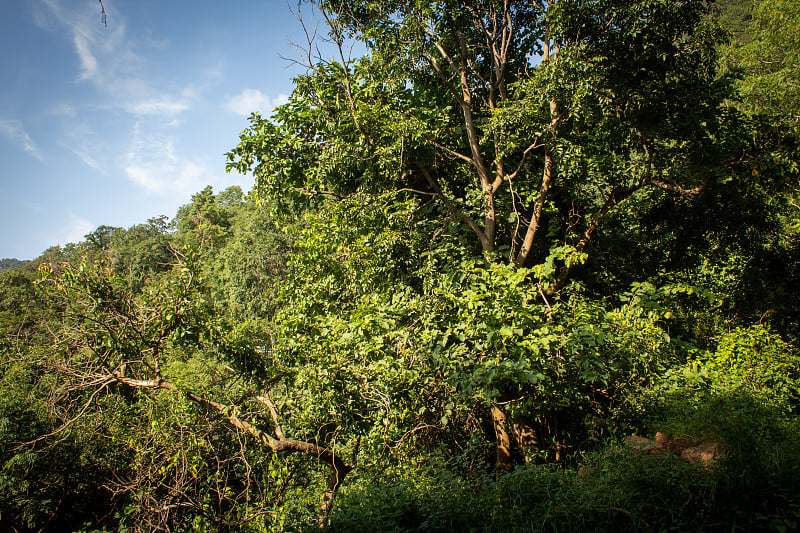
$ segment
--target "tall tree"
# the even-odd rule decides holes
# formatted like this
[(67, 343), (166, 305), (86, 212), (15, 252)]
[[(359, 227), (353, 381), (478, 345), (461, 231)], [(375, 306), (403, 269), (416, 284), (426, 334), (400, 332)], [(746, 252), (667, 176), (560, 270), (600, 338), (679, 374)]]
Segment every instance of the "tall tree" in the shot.
[[(538, 316), (519, 331), (529, 334), (553, 318), (552, 304), (580, 264), (584, 263), (607, 218), (623, 209), (634, 214), (647, 207), (646, 197), (660, 193), (690, 200), (729, 171), (725, 137), (731, 131), (721, 104), (727, 93), (725, 82), (716, 80), (715, 43), (722, 33), (707, 21), (708, 3), (698, 0), (593, 1), (589, 0), (521, 1), (370, 2), (333, 0), (318, 5), (329, 26), (337, 61), (311, 57), (288, 104), (279, 107), (271, 121), (254, 114), (237, 147), (229, 153), (229, 169), (254, 173), (260, 193), (286, 206), (319, 205), (323, 198), (347, 199), (356, 194), (413, 196), (438, 202), (411, 217), (434, 237), (452, 222), (461, 239), (437, 265), (450, 273), (464, 269), (463, 258), (472, 256), (522, 269), (518, 278), (492, 267), (489, 271), (514, 289), (521, 281), (526, 288), (507, 309), (485, 308), (455, 297), (453, 313), (462, 307), (497, 313), (476, 336), (490, 339), (519, 317)], [(490, 398), (496, 436), (498, 473), (512, 464), (510, 401), (518, 390), (519, 374), (488, 372), (483, 377)], [(480, 341), (490, 352), (498, 350), (496, 364), (529, 364), (540, 348), (525, 346), (521, 336), (507, 335), (520, 343), (511, 353)], [(503, 292), (502, 284), (474, 282), (475, 298), (483, 302)], [(345, 58), (346, 39), (361, 40), (369, 52), (358, 59)], [(341, 225), (365, 223), (358, 215), (336, 221), (343, 235), (360, 231)], [(527, 405), (533, 419), (545, 411), (531, 400)], [(336, 242), (322, 234), (305, 242)], [(586, 343), (572, 355), (592, 353)], [(480, 362), (483, 352), (476, 347), (472, 363)], [(304, 229), (306, 233), (327, 227), (323, 224)], [(481, 320), (465, 312), (461, 320)]]

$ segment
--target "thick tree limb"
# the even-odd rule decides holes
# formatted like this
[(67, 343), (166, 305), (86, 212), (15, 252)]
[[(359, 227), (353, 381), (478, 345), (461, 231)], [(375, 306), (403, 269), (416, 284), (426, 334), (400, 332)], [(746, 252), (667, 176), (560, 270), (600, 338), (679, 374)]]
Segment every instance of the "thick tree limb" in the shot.
[(474, 163), (473, 159), (467, 156), (449, 148), (435, 141), (431, 140), (430, 142), (436, 147), (443, 150), (457, 158), (461, 159), (471, 164), (475, 164)]
[(550, 189), (551, 184), (555, 176), (555, 163), (553, 155), (550, 150), (546, 150), (544, 170), (540, 187), (539, 194), (534, 204), (533, 212), (521, 248), (514, 261), (515, 264), (518, 268), (524, 266), (532, 249), (534, 240), (540, 227), (542, 210)]

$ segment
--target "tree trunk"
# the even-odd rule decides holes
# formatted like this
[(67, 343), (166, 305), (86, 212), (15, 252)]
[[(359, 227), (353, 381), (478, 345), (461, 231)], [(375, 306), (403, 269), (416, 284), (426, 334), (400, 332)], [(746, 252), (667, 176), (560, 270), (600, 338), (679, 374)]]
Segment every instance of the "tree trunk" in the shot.
[(514, 439), (524, 459), (526, 464), (528, 464), (533, 453), (539, 450), (541, 445), (539, 436), (532, 421), (526, 416), (520, 415), (513, 416), (513, 433)]
[(338, 470), (335, 466), (328, 479), (327, 489), (323, 495), (318, 517), (318, 525), (320, 529), (324, 529), (333, 506), (337, 491), (347, 474), (352, 468), (348, 466), (344, 466), (342, 470)]
[(533, 211), (523, 242), (515, 261), (516, 267), (523, 267), (527, 260), (540, 226), (542, 210), (547, 197), (552, 182), (555, 177), (555, 163), (553, 155), (549, 147), (545, 152), (544, 170), (539, 195), (534, 204)]
[(491, 411), (492, 418), (496, 439), (496, 455), (495, 474), (498, 479), (513, 468), (512, 449), (512, 443), (511, 436), (508, 430), (508, 423), (506, 414), (498, 404), (492, 404)]

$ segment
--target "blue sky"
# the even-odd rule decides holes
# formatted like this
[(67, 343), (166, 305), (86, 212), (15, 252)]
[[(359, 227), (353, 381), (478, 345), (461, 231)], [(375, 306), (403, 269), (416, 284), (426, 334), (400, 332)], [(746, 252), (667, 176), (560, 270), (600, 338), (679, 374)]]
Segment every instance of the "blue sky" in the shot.
[(217, 191), (238, 184), (246, 191), (252, 187), (252, 177), (224, 173), (224, 153), (234, 147), (251, 111), (259, 110), (267, 114), (292, 91), (291, 78), (301, 71), (282, 57), (299, 58), (290, 41), (305, 40), (293, 10), (297, 10), (297, 0), (241, 0), (234, 2), (203, 0), (103, 0), (109, 26), (102, 25), (99, 0), (3, 0), (0, 4), (0, 180), (0, 258), (32, 259), (50, 246), (75, 242), (101, 224), (126, 227), (159, 215), (174, 216), (178, 207), (208, 184)]

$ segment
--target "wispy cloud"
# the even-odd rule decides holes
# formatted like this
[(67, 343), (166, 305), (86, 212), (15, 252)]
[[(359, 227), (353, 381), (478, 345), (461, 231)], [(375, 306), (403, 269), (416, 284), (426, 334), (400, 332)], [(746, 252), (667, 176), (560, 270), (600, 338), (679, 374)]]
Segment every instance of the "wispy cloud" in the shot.
[(61, 231), (52, 241), (59, 243), (57, 244), (76, 243), (82, 241), (85, 235), (89, 234), (95, 227), (90, 221), (77, 215), (69, 210)]
[(102, 155), (106, 152), (99, 148), (108, 142), (83, 125), (72, 124), (59, 142), (88, 166), (100, 172), (106, 172), (113, 167), (119, 168), (137, 185), (153, 193), (164, 194), (189, 191), (212, 173), (195, 160), (178, 152), (179, 142), (163, 133), (181, 124), (183, 118), (200, 100), (206, 79), (183, 82), (168, 75), (160, 75), (152, 69), (146, 53), (169, 48), (169, 41), (155, 40), (146, 32), (133, 38), (127, 34), (125, 16), (106, 3), (109, 20), (108, 28), (100, 23), (99, 6), (96, 2), (65, 0), (39, 0), (41, 8), (35, 22), (41, 27), (60, 34), (72, 45), (77, 61), (76, 83), (89, 85), (96, 89), (96, 97), (77, 114), (68, 104), (59, 104), (59, 110), (73, 110), (70, 119), (74, 122), (90, 109), (116, 112), (120, 126), (131, 130), (118, 130), (115, 135), (129, 135), (128, 149), (121, 161)]
[(184, 99), (177, 99), (166, 96), (149, 99), (145, 99), (124, 104), (125, 109), (132, 114), (137, 115), (155, 115), (160, 116), (180, 114), (190, 108), (190, 104)]
[(111, 165), (112, 158), (104, 148), (105, 144), (103, 141), (99, 140), (93, 129), (85, 122), (73, 122), (65, 130), (57, 141), (58, 145), (66, 149), (71, 152), (81, 160), (85, 165), (102, 174), (106, 174)]
[(102, 164), (94, 157), (89, 152), (86, 148), (71, 145), (59, 140), (59, 144), (77, 156), (83, 163), (101, 174), (105, 174), (106, 171)]
[(190, 109), (195, 96), (191, 87), (175, 86), (174, 80), (157, 81), (146, 72), (146, 60), (136, 51), (142, 47), (152, 46), (150, 39), (146, 37), (138, 42), (127, 35), (124, 15), (115, 11), (107, 28), (99, 22), (99, 6), (90, 2), (73, 3), (62, 0), (40, 0), (43, 10), (50, 16), (36, 15), (36, 21), (39, 26), (52, 31), (64, 32), (72, 43), (79, 65), (76, 82), (89, 82), (98, 89), (103, 100), (97, 105), (120, 109), (133, 115), (175, 115)]
[(76, 31), (73, 37), (75, 48), (80, 60), (81, 66), (81, 73), (79, 79), (79, 81), (92, 79), (96, 77), (98, 72), (98, 64), (97, 60), (90, 50), (89, 43), (89, 39), (84, 35)]
[(0, 134), (12, 144), (22, 149), (39, 160), (43, 160), (43, 156), (30, 136), (25, 130), (21, 121), (13, 119), (0, 119)]
[(145, 133), (143, 128), (137, 126), (133, 140), (125, 156), (124, 171), (131, 181), (152, 193), (161, 194), (171, 193), (189, 194), (209, 184), (215, 184), (221, 181), (221, 177), (213, 170), (217, 165), (208, 164), (204, 161), (194, 160), (180, 154), (176, 147), (178, 143), (177, 138), (151, 132)]
[(75, 106), (69, 103), (65, 102), (60, 102), (50, 107), (48, 111), (49, 114), (57, 117), (68, 118), (72, 118), (76, 117), (77, 113)]
[(244, 117), (248, 116), (252, 113), (257, 111), (267, 115), (271, 114), (273, 109), (278, 106), (288, 102), (288, 96), (285, 94), (280, 94), (275, 98), (271, 98), (258, 90), (249, 88), (243, 90), (237, 95), (225, 102), (224, 107), (226, 110)]

